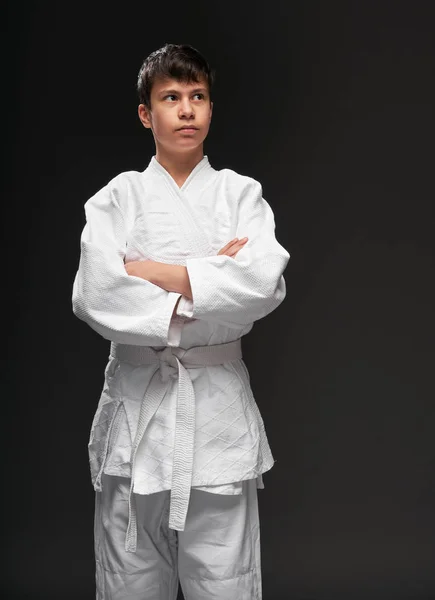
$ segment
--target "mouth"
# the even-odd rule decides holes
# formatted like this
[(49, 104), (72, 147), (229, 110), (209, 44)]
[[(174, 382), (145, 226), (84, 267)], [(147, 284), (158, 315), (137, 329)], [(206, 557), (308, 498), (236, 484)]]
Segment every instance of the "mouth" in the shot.
[(193, 126), (185, 126), (177, 130), (179, 131), (183, 131), (190, 132), (196, 131), (199, 129)]

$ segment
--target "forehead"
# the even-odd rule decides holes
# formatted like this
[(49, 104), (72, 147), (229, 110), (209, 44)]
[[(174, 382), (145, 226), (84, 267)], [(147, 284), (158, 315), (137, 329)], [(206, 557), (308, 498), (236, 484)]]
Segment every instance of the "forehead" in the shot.
[(195, 91), (208, 90), (207, 82), (205, 78), (201, 78), (198, 82), (193, 81), (189, 83), (181, 82), (174, 78), (159, 78), (155, 80), (152, 89), (152, 93), (157, 94), (173, 92), (175, 91), (181, 93), (191, 93)]

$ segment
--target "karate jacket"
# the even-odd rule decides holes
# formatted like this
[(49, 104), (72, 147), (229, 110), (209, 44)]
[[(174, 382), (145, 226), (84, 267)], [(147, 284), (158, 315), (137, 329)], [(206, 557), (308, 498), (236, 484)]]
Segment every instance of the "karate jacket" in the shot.
[[(104, 338), (114, 343), (150, 347), (159, 351), (168, 346), (184, 348), (220, 344), (237, 340), (251, 331), (254, 322), (266, 316), (281, 304), (287, 294), (283, 273), (291, 256), (276, 239), (273, 210), (263, 197), (260, 182), (229, 169), (214, 170), (205, 154), (180, 188), (154, 155), (145, 170), (121, 172), (84, 204), (86, 222), (81, 237), (79, 266), (73, 283), (72, 304), (74, 314)], [(241, 494), (241, 481), (257, 477), (257, 487), (263, 487), (262, 476), (274, 463), (261, 415), (251, 389), (249, 374), (243, 359), (189, 370), (195, 394), (195, 430), (192, 487), (216, 493)], [(100, 489), (101, 473), (131, 478), (131, 450), (136, 431), (141, 402), (147, 402), (147, 388), (156, 370), (154, 365), (133, 365), (110, 356), (104, 374), (104, 384), (92, 423), (88, 447), (92, 481), (95, 489)], [(175, 380), (169, 377), (165, 396), (150, 423), (142, 441), (141, 458), (135, 469), (134, 491), (143, 495), (170, 489), (177, 399)], [(125, 263), (147, 259), (187, 267), (193, 300), (177, 292), (169, 292), (141, 278), (126, 274)], [(250, 238), (234, 257), (216, 253), (233, 238)], [(176, 316), (171, 315), (180, 297)]]

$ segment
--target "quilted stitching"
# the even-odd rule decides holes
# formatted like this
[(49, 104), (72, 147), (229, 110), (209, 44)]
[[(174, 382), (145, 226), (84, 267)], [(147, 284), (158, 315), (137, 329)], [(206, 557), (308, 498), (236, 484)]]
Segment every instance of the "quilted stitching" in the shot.
[[(238, 378), (232, 379), (226, 387), (218, 389), (219, 395), (210, 402), (203, 399), (205, 390), (202, 391), (201, 376), (194, 383), (196, 396), (203, 398), (197, 403), (196, 414), (193, 486), (212, 485), (256, 477), (260, 473), (271, 468), (273, 461), (266, 438), (266, 451), (263, 457), (261, 451), (263, 430), (258, 425), (255, 412), (251, 411), (251, 405), (243, 390), (243, 384)], [(145, 462), (140, 467), (141, 472), (138, 481), (138, 488), (143, 494), (170, 488), (172, 469), (176, 400), (176, 389), (174, 385), (168, 392), (151, 422), (143, 440), (144, 447), (143, 456)], [(125, 458), (131, 454), (132, 429), (128, 422), (136, 423), (140, 402), (126, 402), (125, 397), (123, 404), (125, 409), (116, 444), (108, 457), (104, 472), (131, 477), (130, 465)]]

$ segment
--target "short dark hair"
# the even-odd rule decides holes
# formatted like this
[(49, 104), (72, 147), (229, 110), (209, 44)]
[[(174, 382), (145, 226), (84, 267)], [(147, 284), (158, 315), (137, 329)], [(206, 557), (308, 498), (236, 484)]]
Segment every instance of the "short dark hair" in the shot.
[(173, 78), (184, 83), (199, 82), (203, 77), (207, 81), (210, 96), (213, 84), (215, 80), (215, 70), (211, 68), (207, 61), (199, 51), (189, 45), (165, 44), (163, 47), (151, 53), (144, 61), (138, 74), (137, 87), (140, 103), (151, 109), (151, 88), (157, 78)]

